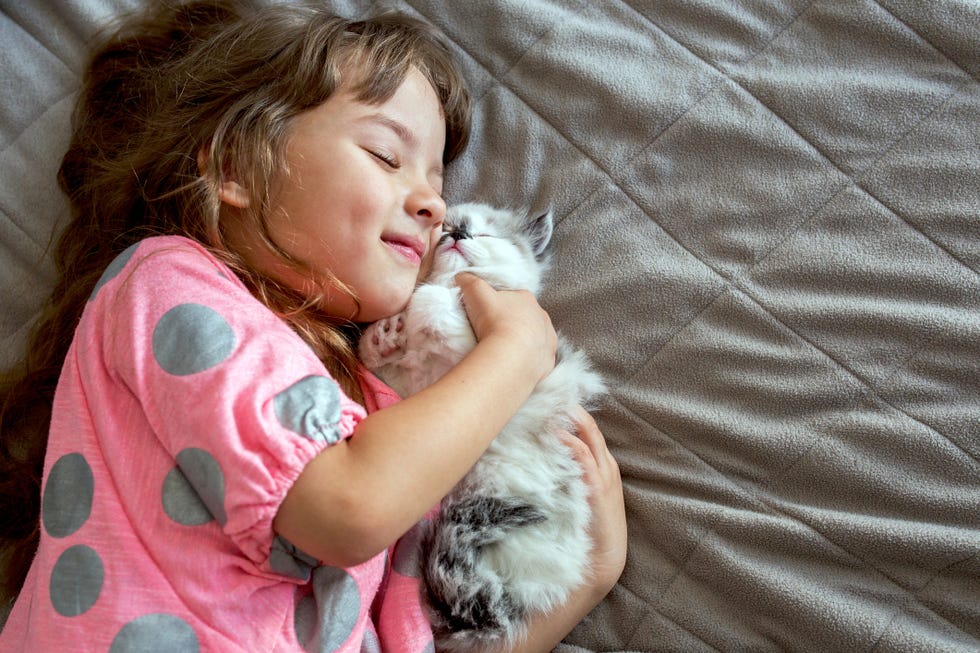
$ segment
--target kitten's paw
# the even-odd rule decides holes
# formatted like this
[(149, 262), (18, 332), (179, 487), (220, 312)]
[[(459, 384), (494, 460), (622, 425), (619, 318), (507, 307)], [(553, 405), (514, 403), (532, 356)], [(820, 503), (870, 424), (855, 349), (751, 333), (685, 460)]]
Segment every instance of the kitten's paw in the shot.
[(400, 356), (405, 340), (403, 331), (404, 323), (401, 314), (382, 319), (374, 323), (367, 328), (362, 336), (359, 349), (362, 361), (370, 370), (383, 365)]

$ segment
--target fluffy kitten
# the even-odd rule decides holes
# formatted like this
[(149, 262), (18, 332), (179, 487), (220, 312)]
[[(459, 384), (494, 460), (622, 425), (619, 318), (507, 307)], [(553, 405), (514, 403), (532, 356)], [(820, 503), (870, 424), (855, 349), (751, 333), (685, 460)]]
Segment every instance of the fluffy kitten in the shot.
[[(570, 590), (584, 581), (591, 543), (587, 533), (590, 511), (580, 466), (554, 432), (573, 429), (572, 413), (578, 403), (586, 405), (604, 390), (601, 378), (592, 370), (583, 353), (572, 348), (560, 335), (556, 367), (538, 386), (477, 463), (442, 502), (439, 516), (423, 525), (420, 561), (438, 650), (485, 651), (512, 643), (524, 635), (527, 618), (534, 612), (547, 611), (564, 602)], [(531, 219), (522, 214), (474, 203), (453, 207), (448, 213), (428, 280), (418, 287), (404, 312), (368, 326), (359, 343), (362, 362), (405, 398), (437, 380), (476, 345), (455, 284), (454, 275), (463, 269), (478, 275), (498, 289), (526, 289), (537, 294), (546, 265), (545, 250), (553, 232), (550, 213)]]

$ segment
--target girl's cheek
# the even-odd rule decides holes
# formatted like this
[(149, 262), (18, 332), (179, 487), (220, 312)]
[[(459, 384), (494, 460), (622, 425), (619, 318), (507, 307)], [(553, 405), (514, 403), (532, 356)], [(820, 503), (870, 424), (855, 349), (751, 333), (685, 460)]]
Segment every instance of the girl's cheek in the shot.
[(441, 229), (433, 229), (430, 239), (429, 247), (426, 254), (423, 258), (418, 275), (416, 280), (420, 282), (426, 278), (433, 264), (436, 247), (442, 234)]

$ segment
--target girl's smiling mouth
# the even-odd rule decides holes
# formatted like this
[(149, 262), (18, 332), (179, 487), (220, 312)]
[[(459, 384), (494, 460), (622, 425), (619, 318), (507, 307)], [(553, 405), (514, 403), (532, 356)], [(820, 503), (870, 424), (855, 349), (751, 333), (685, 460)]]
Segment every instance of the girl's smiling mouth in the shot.
[(423, 258), (426, 252), (426, 245), (421, 240), (409, 236), (399, 235), (392, 235), (390, 236), (382, 236), (382, 241), (390, 248), (406, 260), (415, 265), (420, 265)]

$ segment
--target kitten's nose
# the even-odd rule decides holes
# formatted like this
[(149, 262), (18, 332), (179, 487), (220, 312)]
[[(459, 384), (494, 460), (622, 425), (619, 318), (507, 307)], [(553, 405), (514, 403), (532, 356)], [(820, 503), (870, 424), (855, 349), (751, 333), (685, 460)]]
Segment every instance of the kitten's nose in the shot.
[(454, 227), (448, 232), (453, 238), (456, 241), (472, 238), (472, 234), (469, 230), (468, 225), (462, 223), (461, 225)]

